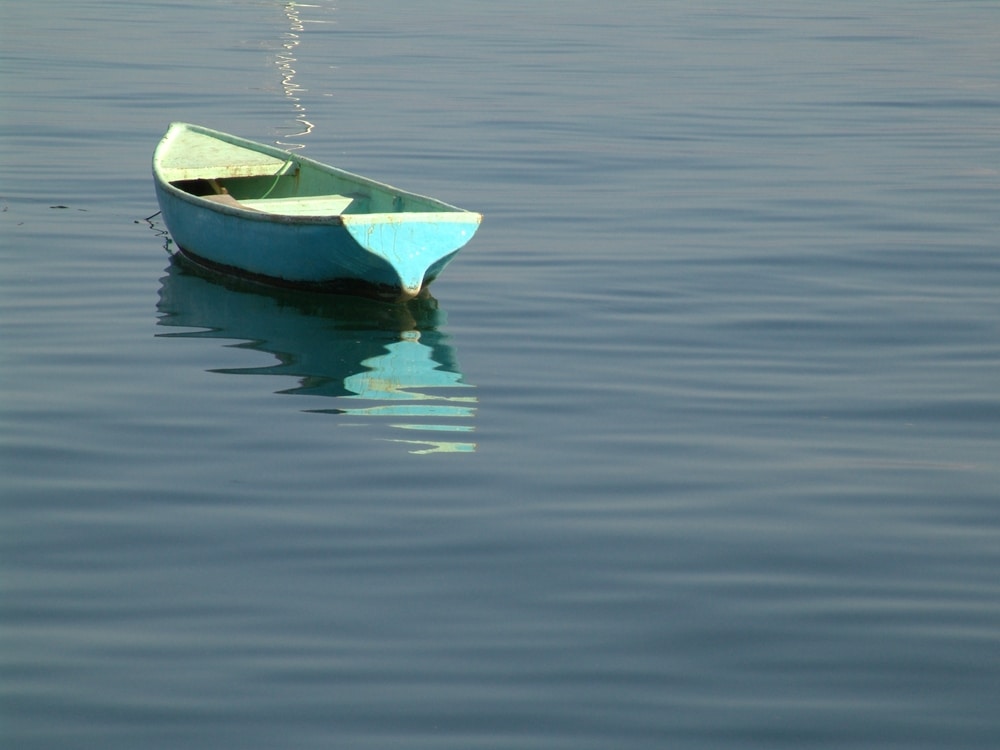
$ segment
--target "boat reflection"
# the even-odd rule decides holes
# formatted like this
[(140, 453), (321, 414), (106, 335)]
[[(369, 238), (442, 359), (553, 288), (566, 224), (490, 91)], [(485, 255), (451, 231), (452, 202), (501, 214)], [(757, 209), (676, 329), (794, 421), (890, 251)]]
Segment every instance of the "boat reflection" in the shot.
[(446, 316), (432, 297), (413, 300), (406, 304), (390, 304), (358, 298), (286, 292), (213, 275), (190, 265), (179, 256), (173, 256), (163, 278), (158, 305), (159, 326), (193, 329), (160, 334), (164, 337), (214, 338), (243, 341), (242, 347), (271, 354), (278, 362), (267, 366), (208, 370), (219, 373), (293, 377), (298, 384), (277, 393), (337, 398), (334, 408), (312, 408), (303, 411), (368, 418), (386, 418), (406, 435), (388, 439), (409, 445), (411, 453), (473, 452), (477, 444), (463, 438), (473, 431), (477, 397), (464, 393), (473, 387), (465, 383), (443, 329)]

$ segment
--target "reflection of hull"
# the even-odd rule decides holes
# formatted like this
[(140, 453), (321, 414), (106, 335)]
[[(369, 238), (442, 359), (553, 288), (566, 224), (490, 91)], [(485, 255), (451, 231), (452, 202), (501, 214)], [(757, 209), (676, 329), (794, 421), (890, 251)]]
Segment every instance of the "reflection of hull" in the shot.
[[(418, 419), (445, 419), (447, 423), (406, 423), (395, 427), (440, 432), (472, 431), (472, 425), (452, 422), (474, 417), (476, 397), (455, 394), (456, 389), (467, 390), (446, 335), (439, 329), (445, 317), (433, 298), (427, 297), (401, 305), (356, 298), (286, 292), (221, 277), (210, 277), (174, 257), (161, 284), (159, 325), (195, 329), (162, 335), (246, 340), (245, 347), (271, 354), (278, 362), (261, 367), (212, 370), (221, 373), (293, 377), (298, 382), (280, 393), (342, 398), (337, 408), (309, 409), (313, 412)], [(432, 450), (473, 450), (474, 444), (435, 440), (405, 440), (433, 446)]]

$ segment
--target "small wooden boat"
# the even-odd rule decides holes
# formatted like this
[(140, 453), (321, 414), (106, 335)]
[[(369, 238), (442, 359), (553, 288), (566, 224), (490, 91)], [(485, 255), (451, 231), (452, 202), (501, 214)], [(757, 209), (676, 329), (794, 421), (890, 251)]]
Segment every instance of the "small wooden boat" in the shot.
[(433, 199), (411, 193), (319, 163), (297, 154), (195, 125), (174, 122), (155, 150), (153, 161), (154, 182), (163, 220), (179, 251), (191, 260), (213, 270), (280, 286), (370, 296), (400, 301), (415, 297), (439, 274), (477, 230), (482, 216)]

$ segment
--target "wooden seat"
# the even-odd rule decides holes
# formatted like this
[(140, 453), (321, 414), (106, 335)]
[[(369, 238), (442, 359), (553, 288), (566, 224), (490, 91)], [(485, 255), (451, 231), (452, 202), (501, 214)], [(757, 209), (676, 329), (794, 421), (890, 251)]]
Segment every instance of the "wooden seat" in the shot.
[(255, 211), (258, 210), (248, 206), (232, 197), (227, 191), (219, 194), (211, 194), (200, 196), (206, 199), (220, 204), (232, 207)]
[(330, 195), (286, 197), (285, 198), (249, 199), (239, 201), (244, 207), (267, 213), (285, 215), (308, 216), (319, 216), (338, 215), (344, 212), (353, 201), (352, 197), (334, 194)]

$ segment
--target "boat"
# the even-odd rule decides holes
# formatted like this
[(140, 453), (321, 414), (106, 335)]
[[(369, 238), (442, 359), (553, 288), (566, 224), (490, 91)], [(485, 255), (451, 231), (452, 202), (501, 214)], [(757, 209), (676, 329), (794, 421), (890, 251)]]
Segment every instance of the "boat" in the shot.
[(192, 124), (173, 122), (153, 153), (153, 176), (162, 218), (178, 252), (194, 263), (218, 272), (277, 286), (403, 301), (419, 296), (477, 231), (482, 215), (323, 164), (292, 152)]

